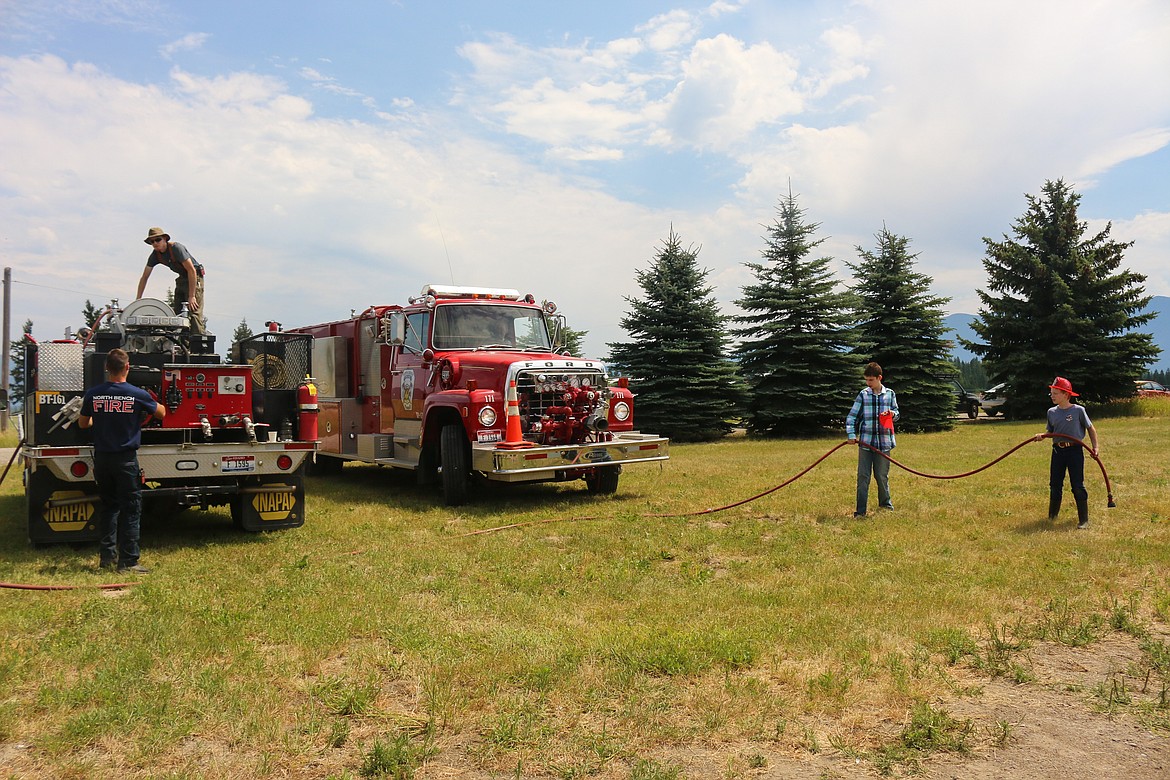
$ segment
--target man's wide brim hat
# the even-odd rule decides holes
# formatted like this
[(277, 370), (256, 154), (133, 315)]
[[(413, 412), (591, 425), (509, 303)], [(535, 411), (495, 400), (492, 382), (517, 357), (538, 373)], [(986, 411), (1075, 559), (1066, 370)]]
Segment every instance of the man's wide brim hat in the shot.
[(1059, 376), (1054, 379), (1053, 384), (1049, 385), (1050, 389), (1055, 389), (1063, 391), (1074, 397), (1080, 395), (1073, 391), (1072, 384), (1068, 379)]
[(161, 237), (170, 242), (170, 236), (160, 227), (152, 227), (148, 229), (148, 236), (144, 239), (144, 243), (150, 244), (155, 239)]

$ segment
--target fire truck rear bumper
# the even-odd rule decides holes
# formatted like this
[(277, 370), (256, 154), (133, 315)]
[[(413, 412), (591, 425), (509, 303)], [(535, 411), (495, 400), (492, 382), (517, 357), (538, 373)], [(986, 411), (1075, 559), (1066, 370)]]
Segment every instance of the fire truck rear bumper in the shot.
[[(316, 448), (314, 443), (285, 442), (234, 446), (227, 448), (153, 445), (139, 449), (139, 463), (145, 474), (144, 511), (158, 513), (195, 507), (230, 506), (233, 521), (248, 532), (297, 527), (305, 522), (303, 464)], [(93, 479), (92, 446), (68, 447), (28, 447), (24, 449), (26, 509), (30, 542), (39, 543), (95, 541), (100, 537), (99, 520), (100, 501)]]
[[(276, 476), (297, 471), (317, 448), (312, 442), (274, 442), (276, 443), (238, 444), (225, 448), (212, 445), (150, 445), (138, 449), (138, 461), (148, 481), (159, 480), (224, 479), (253, 476)], [(56, 479), (66, 482), (92, 482), (93, 459), (91, 445), (71, 447), (26, 447), (22, 452), (26, 466), (30, 470), (48, 469)], [(287, 456), (287, 467), (279, 465), (281, 456)], [(76, 461), (85, 466), (75, 472), (72, 468)]]
[(638, 463), (662, 462), (669, 459), (669, 439), (649, 434), (626, 433), (616, 434), (612, 441), (574, 446), (536, 446), (514, 449), (499, 449), (497, 444), (472, 444), (472, 469), (495, 481), (518, 482), (555, 479), (559, 472), (608, 467), (615, 467)]

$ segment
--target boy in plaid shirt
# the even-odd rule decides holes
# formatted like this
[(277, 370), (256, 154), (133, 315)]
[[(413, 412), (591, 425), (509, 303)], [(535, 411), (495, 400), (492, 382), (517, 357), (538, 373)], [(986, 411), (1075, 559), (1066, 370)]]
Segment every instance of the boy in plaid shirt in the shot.
[[(896, 446), (893, 424), (900, 416), (894, 391), (882, 384), (882, 367), (874, 361), (864, 367), (864, 377), (867, 386), (858, 394), (846, 419), (846, 429), (849, 441), (856, 445), (864, 443), (886, 454)], [(893, 509), (888, 480), (890, 461), (867, 447), (859, 446), (857, 477), (855, 517), (864, 517), (866, 513), (871, 472), (878, 485), (879, 508)]]

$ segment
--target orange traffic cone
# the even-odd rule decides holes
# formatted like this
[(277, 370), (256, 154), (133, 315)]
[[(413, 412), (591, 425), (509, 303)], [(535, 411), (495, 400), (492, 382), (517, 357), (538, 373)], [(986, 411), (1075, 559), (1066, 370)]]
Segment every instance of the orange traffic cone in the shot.
[(510, 449), (525, 448), (534, 446), (532, 442), (525, 441), (522, 436), (521, 423), (518, 402), (518, 397), (515, 380), (511, 380), (507, 392), (505, 415), (506, 415), (506, 428), (505, 441), (499, 444), (499, 448)]

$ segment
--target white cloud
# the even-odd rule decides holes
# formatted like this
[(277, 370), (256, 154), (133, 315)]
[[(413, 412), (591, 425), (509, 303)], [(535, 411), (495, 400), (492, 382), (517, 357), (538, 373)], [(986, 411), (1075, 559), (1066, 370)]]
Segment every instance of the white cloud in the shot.
[(52, 40), (55, 31), (62, 21), (124, 27), (139, 30), (155, 30), (169, 14), (165, 7), (155, 0), (20, 0), (0, 3), (0, 39), (7, 38), (17, 40)]
[(159, 48), (160, 56), (167, 60), (171, 60), (176, 53), (196, 50), (202, 47), (211, 36), (206, 33), (190, 33), (177, 40), (168, 43)]
[(641, 34), (647, 45), (652, 51), (667, 52), (675, 51), (694, 40), (698, 33), (698, 22), (688, 11), (674, 10), (654, 17), (645, 24), (637, 27), (635, 31)]
[(761, 128), (797, 114), (803, 106), (803, 98), (794, 87), (797, 77), (796, 63), (791, 56), (777, 51), (767, 44), (746, 47), (742, 42), (724, 34), (697, 42), (683, 66), (681, 81), (669, 100), (670, 107), (668, 117), (672, 138), (696, 147), (726, 150), (735, 148)]
[[(786, 4), (713, 3), (696, 12), (667, 12), (609, 40), (538, 45), (514, 32), (482, 34), (457, 49), (466, 67), (449, 94), (379, 98), (396, 111), (348, 119), (323, 119), (303, 94), (342, 93), (373, 108), (373, 98), (343, 86), (325, 57), (281, 55), (289, 82), (255, 71), (207, 76), (176, 68), (160, 84), (115, 77), (100, 67), (48, 57), (0, 58), (1, 242), (18, 278), (44, 287), (21, 287), (39, 328), (63, 317), (60, 291), (39, 297), (43, 288), (75, 290), (79, 301), (131, 296), (145, 257), (140, 238), (148, 225), (162, 224), (208, 263), (208, 305), (214, 331), (227, 335), (241, 319), (298, 323), (343, 316), (352, 308), (401, 300), (429, 280), (519, 287), (558, 301), (595, 352), (618, 337), (623, 295), (641, 295), (633, 279), (672, 224), (687, 243), (699, 244), (720, 300), (731, 301), (748, 278), (741, 263), (758, 260), (763, 229), (790, 183), (838, 263), (855, 258), (854, 245), (870, 246), (882, 224), (910, 238), (924, 270), (961, 311), (974, 311), (983, 277), (981, 238), (1006, 232), (1045, 179), (1062, 178), (1093, 187), (1117, 167), (1170, 144), (1170, 21), (1156, 0), (1081, 3), (1073, 15), (1063, 0), (996, 1), (964, 7), (887, 0), (819, 6), (815, 26)], [(1114, 216), (1114, 237), (1138, 242), (1126, 255), (1133, 269), (1149, 275), (1149, 292), (1170, 295), (1168, 219), (1164, 202)], [(717, 172), (700, 198), (683, 176), (676, 190), (655, 181), (657, 208), (622, 201), (606, 175), (636, 170), (648, 149), (669, 151), (670, 163)], [(76, 261), (79, 240), (97, 273), (79, 278)], [(739, 13), (752, 14), (750, 30), (721, 29)], [(165, 295), (165, 284), (153, 276), (151, 293)]]
[(1127, 135), (1104, 142), (1100, 147), (1090, 152), (1081, 162), (1080, 167), (1074, 174), (1078, 181), (1090, 180), (1097, 175), (1108, 171), (1120, 163), (1146, 156), (1162, 149), (1170, 143), (1170, 127), (1143, 129)]
[[(518, 287), (559, 300), (576, 327), (592, 330), (595, 348), (616, 337), (616, 314), (631, 282), (630, 264), (644, 260), (640, 247), (666, 228), (664, 221), (591, 188), (579, 189), (447, 127), (434, 127), (422, 143), (414, 129), (316, 118), (306, 100), (290, 94), (280, 80), (239, 73), (208, 80), (176, 69), (167, 85), (145, 86), (116, 79), (95, 68), (44, 58), (0, 59), (0, 113), (20, 120), (0, 127), (0, 147), (20, 150), (0, 172), (0, 189), (22, 195), (4, 202), (6, 257), (22, 285), (15, 309), (37, 322), (37, 333), (60, 334), (85, 302), (130, 301), (148, 252), (140, 241), (148, 226), (160, 224), (207, 265), (207, 305), (213, 331), (225, 338), (243, 317), (254, 325), (272, 318), (290, 325), (346, 316), (351, 308), (400, 301), (431, 280)], [(147, 295), (164, 298), (170, 279), (154, 275)], [(85, 244), (84, 267), (78, 267), (77, 242)]]
[[(1149, 294), (1170, 295), (1170, 263), (1166, 262), (1170, 255), (1170, 212), (1147, 211), (1137, 215), (1131, 219), (1113, 220), (1110, 235), (1114, 240), (1126, 242), (1133, 241), (1133, 246), (1126, 250), (1123, 267), (1146, 275), (1145, 289)], [(1088, 220), (1088, 229), (1094, 233), (1105, 228), (1105, 220)]]

